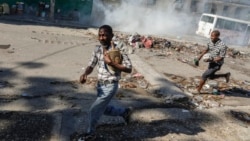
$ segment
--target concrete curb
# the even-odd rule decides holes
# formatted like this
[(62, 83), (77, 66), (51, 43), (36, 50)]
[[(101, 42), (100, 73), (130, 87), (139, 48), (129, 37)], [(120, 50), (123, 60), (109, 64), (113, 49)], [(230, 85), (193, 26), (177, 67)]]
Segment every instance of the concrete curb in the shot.
[(68, 23), (65, 21), (53, 21), (55, 22), (40, 19), (36, 18), (15, 17), (2, 16), (1, 18), (0, 16), (0, 20), (5, 21), (16, 22), (31, 23), (44, 25), (51, 26), (59, 26), (63, 27), (76, 28), (82, 28), (86, 29), (89, 27), (80, 24), (78, 23)]
[(179, 98), (182, 97), (186, 97), (186, 95), (182, 90), (177, 87), (172, 83), (167, 80), (164, 75), (159, 73), (155, 70), (149, 65), (142, 60), (135, 54), (131, 54), (130, 57), (131, 60), (134, 68), (143, 75), (146, 80), (151, 84), (151, 87), (149, 89), (150, 92), (155, 94), (159, 94), (163, 96), (164, 97), (168, 97), (177, 96), (177, 94)]

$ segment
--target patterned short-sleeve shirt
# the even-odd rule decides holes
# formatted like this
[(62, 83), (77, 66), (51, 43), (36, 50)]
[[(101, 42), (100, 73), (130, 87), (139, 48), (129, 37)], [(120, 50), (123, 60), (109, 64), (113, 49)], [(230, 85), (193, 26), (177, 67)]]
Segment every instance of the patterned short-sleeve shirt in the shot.
[[(104, 63), (103, 48), (102, 46), (96, 46), (95, 50), (93, 51), (92, 56), (90, 60), (88, 65), (92, 67), (93, 68), (97, 65), (98, 76), (98, 80), (113, 80), (117, 81), (120, 80), (121, 76), (121, 72), (117, 72), (114, 74), (109, 71), (108, 68), (107, 64)], [(128, 56), (127, 54), (123, 53), (122, 54), (123, 59), (122, 63), (125, 67), (130, 68), (132, 69), (132, 65), (131, 61)]]
[(220, 39), (215, 43), (214, 44), (211, 40), (207, 45), (207, 49), (209, 52), (212, 58), (213, 57), (222, 57), (223, 59), (219, 62), (217, 63), (223, 63), (224, 61), (225, 56), (226, 56), (227, 47)]

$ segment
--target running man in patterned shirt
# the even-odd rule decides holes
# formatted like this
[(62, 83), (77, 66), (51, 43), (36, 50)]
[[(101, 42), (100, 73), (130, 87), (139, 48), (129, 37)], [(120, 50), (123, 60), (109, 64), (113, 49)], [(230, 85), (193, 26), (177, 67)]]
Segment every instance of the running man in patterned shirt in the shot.
[(204, 61), (209, 62), (208, 69), (204, 72), (197, 88), (197, 93), (201, 93), (200, 92), (207, 79), (216, 79), (222, 77), (224, 77), (225, 78), (227, 83), (229, 82), (230, 74), (230, 72), (223, 74), (215, 74), (216, 72), (220, 70), (222, 65), (223, 65), (225, 56), (226, 55), (227, 47), (221, 40), (219, 37), (220, 36), (220, 32), (218, 30), (214, 30), (211, 34), (211, 40), (207, 45), (207, 47), (198, 58), (198, 62), (206, 53), (210, 53), (210, 57), (206, 60)]
[[(109, 104), (112, 98), (116, 93), (118, 89), (118, 83), (121, 76), (121, 72), (131, 73), (132, 69), (132, 64), (130, 60), (127, 55), (128, 54), (122, 53), (122, 63), (120, 64), (114, 61), (112, 61), (107, 52), (111, 49), (111, 43), (113, 36), (113, 32), (112, 28), (108, 25), (104, 25), (99, 28), (98, 39), (101, 45), (97, 46), (93, 52), (91, 59), (84, 73), (80, 77), (80, 81), (83, 85), (86, 81), (88, 76), (93, 70), (97, 64), (98, 77), (97, 88), (97, 97), (94, 103), (91, 105), (88, 116), (88, 126), (87, 133), (80, 135), (83, 140), (93, 139), (95, 136), (95, 129), (98, 121), (103, 114), (113, 116), (122, 116), (127, 123), (132, 109), (130, 108), (115, 107)], [(117, 70), (114, 74), (110, 72), (107, 65), (113, 66)]]

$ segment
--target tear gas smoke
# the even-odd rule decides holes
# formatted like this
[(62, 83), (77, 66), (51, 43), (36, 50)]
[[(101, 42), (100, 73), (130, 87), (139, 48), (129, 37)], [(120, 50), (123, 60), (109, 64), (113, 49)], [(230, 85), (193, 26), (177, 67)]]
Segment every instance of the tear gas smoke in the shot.
[(171, 34), (182, 35), (190, 32), (194, 33), (197, 25), (197, 21), (189, 14), (184, 13), (174, 9), (175, 3), (172, 1), (163, 1), (164, 5), (160, 5), (147, 3), (145, 0), (121, 0), (121, 3), (107, 4), (106, 5), (100, 0), (94, 0), (94, 4), (93, 8), (98, 9), (98, 11), (92, 13), (94, 19), (92, 25), (99, 26), (103, 24), (108, 24), (113, 26), (116, 30), (128, 32), (136, 32), (146, 34), (164, 34), (162, 35)]

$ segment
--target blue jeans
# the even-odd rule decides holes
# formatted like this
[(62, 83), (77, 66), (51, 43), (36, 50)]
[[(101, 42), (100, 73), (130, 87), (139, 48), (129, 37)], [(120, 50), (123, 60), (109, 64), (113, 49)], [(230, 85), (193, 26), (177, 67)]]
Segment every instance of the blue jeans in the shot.
[(95, 132), (96, 124), (97, 126), (98, 121), (102, 115), (103, 114), (113, 116), (121, 116), (125, 111), (125, 109), (123, 108), (117, 108), (109, 104), (113, 96), (117, 93), (118, 87), (118, 82), (113, 82), (115, 83), (107, 84), (97, 84), (97, 98), (93, 104), (91, 106), (88, 117), (88, 127), (87, 131), (88, 133), (92, 133)]

